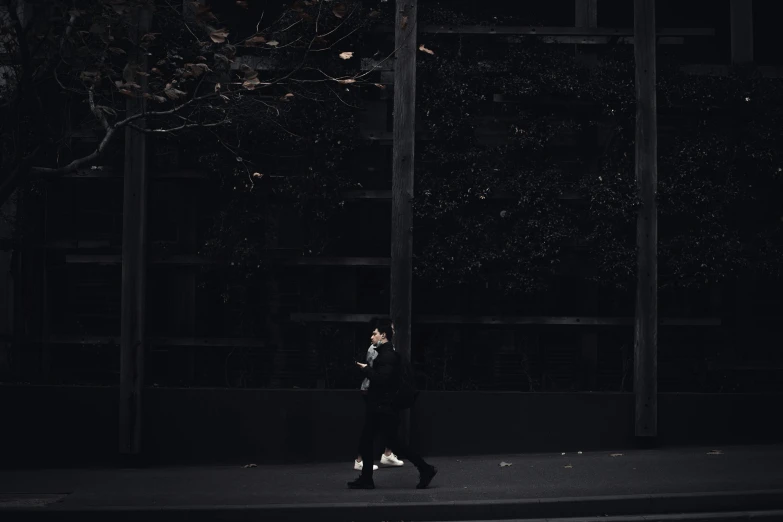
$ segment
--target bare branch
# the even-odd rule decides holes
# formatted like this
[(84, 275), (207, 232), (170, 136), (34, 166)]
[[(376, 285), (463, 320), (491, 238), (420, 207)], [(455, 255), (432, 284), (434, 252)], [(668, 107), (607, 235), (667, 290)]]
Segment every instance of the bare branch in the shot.
[(310, 51), (313, 52), (321, 52), (325, 51), (330, 50), (337, 44), (341, 41), (350, 36), (358, 30), (360, 28), (356, 27), (358, 28), (355, 28), (347, 34), (334, 42), (330, 45), (329, 46), (322, 49), (317, 49)]
[(127, 125), (141, 132), (151, 134), (157, 134), (172, 133), (181, 130), (198, 127), (203, 128), (221, 126), (232, 121), (228, 118), (224, 118), (224, 119), (216, 122), (206, 123), (186, 123), (177, 127), (167, 128), (143, 128), (131, 123)]
[(295, 22), (281, 31), (282, 32), (284, 32), (288, 30), (302, 22), (302, 20), (300, 19)]
[(90, 86), (88, 93), (88, 102), (92, 113), (98, 118), (102, 125), (104, 129), (108, 131), (110, 126), (108, 122), (105, 114), (102, 109), (96, 107), (94, 100), (94, 88)]
[(358, 8), (359, 7), (354, 7), (354, 9), (331, 31), (322, 35), (318, 35), (316, 36), (324, 37), (328, 36), (340, 29), (351, 17)]
[[(143, 112), (129, 116), (106, 127), (106, 133), (96, 149), (90, 154), (72, 161), (67, 165), (58, 168), (32, 167), (31, 172), (48, 177), (59, 175), (77, 170), (83, 166), (96, 161), (103, 153), (117, 131), (139, 119), (145, 117), (165, 116), (172, 115), (195, 102), (211, 98), (217, 96), (217, 93), (212, 93), (198, 97), (194, 97), (182, 104), (171, 109), (163, 111)], [(148, 132), (148, 129), (139, 129), (136, 125), (134, 128)], [(95, 106), (91, 105), (91, 109)]]

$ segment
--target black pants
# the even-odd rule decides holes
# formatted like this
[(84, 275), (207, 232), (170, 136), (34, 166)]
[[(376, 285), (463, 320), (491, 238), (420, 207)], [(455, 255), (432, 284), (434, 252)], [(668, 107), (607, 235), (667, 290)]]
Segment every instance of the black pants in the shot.
[(420, 471), (429, 467), (420, 455), (413, 452), (399, 439), (398, 434), (400, 422), (399, 413), (379, 411), (373, 408), (368, 400), (365, 417), (365, 422), (360, 441), (360, 454), (365, 464), (362, 469), (362, 477), (372, 478), (373, 472), (373, 465), (374, 443), (377, 435), (381, 435), (387, 447), (399, 457), (408, 460)]

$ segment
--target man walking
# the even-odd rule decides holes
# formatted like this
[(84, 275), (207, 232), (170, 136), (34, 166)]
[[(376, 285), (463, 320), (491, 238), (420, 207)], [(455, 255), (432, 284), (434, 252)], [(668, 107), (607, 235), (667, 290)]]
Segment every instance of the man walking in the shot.
[[(360, 455), (365, 462), (372, 459), (374, 441), (377, 434), (382, 434), (387, 446), (401, 457), (406, 458), (415, 465), (419, 473), (418, 489), (426, 488), (437, 473), (437, 468), (425, 462), (421, 456), (411, 451), (397, 436), (400, 422), (399, 411), (395, 406), (395, 398), (400, 387), (402, 356), (396, 353), (392, 347), (393, 331), (390, 324), (381, 324), (373, 332), (371, 340), (376, 347), (377, 355), (372, 366), (364, 363), (356, 363), (365, 373), (370, 382), (367, 398), (365, 421), (360, 444)], [(373, 474), (373, 466), (363, 466), (359, 478), (348, 483), (350, 489), (374, 489)]]
[[(389, 466), (401, 466), (405, 463), (397, 457), (387, 446), (381, 457), (380, 461), (382, 465)], [(367, 364), (372, 368), (374, 360), (377, 356), (376, 344), (371, 344), (367, 351), (366, 360)], [(366, 407), (368, 391), (370, 382), (368, 378), (365, 378), (362, 383), (360, 388)], [(361, 471), (363, 467), (363, 459), (361, 455), (358, 455), (354, 463), (354, 470)], [(378, 469), (378, 465), (373, 465), (374, 470)], [(394, 332), (394, 325), (391, 323), (392, 332)]]

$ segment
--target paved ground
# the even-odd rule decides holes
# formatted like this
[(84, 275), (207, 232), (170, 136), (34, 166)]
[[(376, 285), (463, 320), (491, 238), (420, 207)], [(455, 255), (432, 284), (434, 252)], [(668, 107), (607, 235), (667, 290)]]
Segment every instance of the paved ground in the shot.
[(222, 520), (256, 519), (353, 520), (364, 519), (431, 520), (483, 518), (553, 518), (557, 516), (712, 511), (783, 509), (783, 445), (764, 446), (702, 447), (558, 454), (532, 454), (431, 458), (440, 471), (428, 490), (416, 490), (417, 472), (408, 463), (402, 468), (382, 468), (375, 472), (375, 491), (349, 491), (344, 483), (357, 475), (350, 460), (344, 463), (242, 467), (187, 467), (138, 469), (0, 470), (0, 512), (20, 516), (48, 513), (50, 519), (58, 512), (84, 511), (107, 516), (106, 510), (113, 512), (112, 519), (150, 519), (150, 512), (157, 512), (160, 520), (177, 520), (177, 513), (188, 512), (187, 519)]

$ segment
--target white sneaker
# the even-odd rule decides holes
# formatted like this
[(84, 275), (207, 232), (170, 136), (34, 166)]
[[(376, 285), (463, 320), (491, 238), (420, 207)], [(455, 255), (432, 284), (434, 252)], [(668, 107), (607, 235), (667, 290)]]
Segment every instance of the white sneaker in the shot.
[(380, 461), (382, 465), (391, 466), (403, 466), (404, 462), (397, 458), (397, 457), (393, 452), (387, 457), (384, 453), (381, 457), (381, 461)]
[[(358, 462), (360, 461), (355, 460), (354, 466), (354, 470), (361, 471), (363, 468), (363, 462)], [(373, 469), (374, 471), (379, 469), (378, 465), (373, 465)]]

